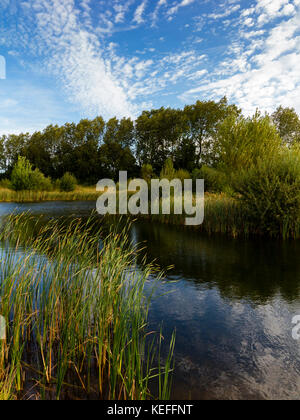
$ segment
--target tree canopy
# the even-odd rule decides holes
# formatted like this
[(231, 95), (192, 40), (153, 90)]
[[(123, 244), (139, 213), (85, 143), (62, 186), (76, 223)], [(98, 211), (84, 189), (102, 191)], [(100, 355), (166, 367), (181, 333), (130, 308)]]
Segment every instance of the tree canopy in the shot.
[(34, 169), (38, 169), (47, 177), (58, 180), (66, 173), (73, 174), (80, 183), (92, 184), (105, 177), (117, 179), (119, 170), (127, 170), (132, 177), (141, 175), (141, 168), (151, 168), (151, 173), (159, 176), (168, 160), (174, 165), (174, 169), (192, 172), (204, 166), (222, 170), (233, 171), (248, 165), (277, 147), (284, 146), (291, 147), (300, 143), (300, 120), (294, 109), (278, 107), (272, 116), (263, 115), (258, 112), (252, 117), (245, 118), (238, 107), (228, 103), (227, 98), (217, 101), (199, 101), (182, 109), (162, 108), (142, 112), (135, 121), (129, 118), (118, 119), (113, 118), (106, 122), (101, 116), (94, 119), (82, 119), (78, 124), (68, 123), (62, 126), (51, 125), (40, 131), (15, 135), (3, 135), (0, 139), (0, 169), (3, 176), (11, 176), (12, 170), (20, 156), (25, 157)]

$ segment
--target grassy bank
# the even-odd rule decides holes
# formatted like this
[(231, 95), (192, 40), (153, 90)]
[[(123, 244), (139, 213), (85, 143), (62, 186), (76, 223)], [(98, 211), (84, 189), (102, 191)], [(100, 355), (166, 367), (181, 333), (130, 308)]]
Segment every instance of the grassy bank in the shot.
[[(187, 228), (211, 235), (216, 234), (223, 234), (235, 238), (240, 237), (263, 236), (284, 239), (300, 239), (300, 215), (298, 221), (296, 219), (294, 224), (287, 227), (284, 220), (280, 221), (278, 225), (278, 230), (275, 234), (270, 230), (262, 228), (248, 216), (247, 211), (243, 206), (242, 202), (236, 198), (223, 193), (217, 194), (205, 193), (205, 212), (203, 224)], [(150, 221), (172, 225), (184, 226), (187, 215), (174, 215), (171, 209), (171, 215), (156, 215), (138, 216)]]
[(156, 397), (168, 400), (170, 393), (170, 372), (174, 340), (171, 344), (169, 356), (163, 368), (160, 358), (161, 335), (147, 332), (147, 320), (150, 298), (146, 298), (144, 288), (154, 269), (151, 265), (136, 266), (137, 249), (128, 244), (127, 227), (119, 234), (112, 232), (103, 242), (100, 250), (98, 225), (90, 220), (85, 223), (78, 220), (66, 225), (54, 220), (43, 226), (26, 215), (9, 217), (3, 226), (0, 239), (2, 244), (0, 281), (0, 313), (7, 321), (7, 340), (0, 342), (0, 399), (84, 399), (88, 398), (107, 399), (152, 399), (149, 388), (154, 377), (157, 385)]
[(0, 202), (14, 202), (18, 203), (52, 201), (96, 201), (99, 195), (96, 191), (96, 187), (89, 187), (77, 186), (74, 192), (48, 191), (14, 191), (10, 189), (0, 188)]
[[(287, 226), (284, 220), (278, 220), (278, 227), (275, 233), (272, 231), (260, 226), (249, 217), (240, 200), (224, 193), (212, 194), (214, 193), (205, 193), (205, 215), (203, 224), (192, 228), (200, 232), (204, 232), (210, 235), (215, 234), (225, 234), (232, 237), (266, 236), (287, 239), (296, 239), (300, 238), (300, 217), (292, 223)], [(62, 192), (58, 191), (48, 192), (43, 192), (25, 191), (17, 192), (6, 189), (0, 189), (0, 202), (15, 202), (24, 203), (48, 201), (92, 201), (96, 202), (99, 196), (94, 187), (77, 187), (74, 192)], [(138, 215), (139, 218), (166, 224), (184, 226), (187, 215), (174, 215), (171, 209), (171, 215)]]

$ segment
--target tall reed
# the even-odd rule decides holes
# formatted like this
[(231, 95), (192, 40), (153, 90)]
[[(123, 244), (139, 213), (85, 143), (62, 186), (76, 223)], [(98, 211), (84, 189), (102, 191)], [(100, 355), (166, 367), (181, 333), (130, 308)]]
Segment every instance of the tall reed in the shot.
[(53, 201), (96, 201), (99, 195), (95, 190), (95, 188), (79, 187), (73, 192), (49, 191), (14, 191), (10, 189), (4, 188), (0, 188), (0, 202), (17, 202), (17, 203)]
[[(155, 271), (152, 264), (137, 266), (136, 259), (138, 249), (131, 244), (128, 238), (128, 225), (119, 233), (113, 230), (103, 241), (99, 241), (99, 230), (91, 217), (86, 223), (78, 219), (66, 225), (57, 221), (50, 221), (45, 225), (27, 215), (12, 215), (5, 223), (0, 236), (4, 248), (1, 259), (0, 286), (0, 312), (7, 321), (7, 341), (1, 343), (0, 384), (4, 377), (9, 378), (0, 395), (2, 399), (18, 398), (61, 399), (65, 398), (142, 399), (154, 398), (149, 391), (149, 385), (154, 378), (164, 385), (159, 386), (156, 397), (167, 400), (170, 396), (170, 379), (174, 346), (174, 337), (171, 342), (169, 356), (162, 369), (160, 359), (155, 369), (155, 361), (160, 355), (160, 334), (155, 334), (150, 341), (147, 329), (147, 319), (151, 296), (145, 294), (145, 284)], [(156, 273), (159, 280), (163, 273)]]

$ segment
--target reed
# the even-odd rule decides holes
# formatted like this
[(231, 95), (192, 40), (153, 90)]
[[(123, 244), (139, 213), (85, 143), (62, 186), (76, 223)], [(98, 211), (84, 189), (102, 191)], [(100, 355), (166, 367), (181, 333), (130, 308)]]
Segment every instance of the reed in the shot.
[(0, 312), (7, 321), (7, 341), (1, 343), (0, 383), (2, 382), (0, 399), (20, 398), (49, 399), (80, 398), (140, 400), (153, 398), (149, 391), (150, 382), (157, 379), (160, 384), (156, 397), (167, 400), (170, 396), (170, 382), (174, 345), (174, 336), (171, 342), (169, 356), (162, 368), (160, 359), (156, 368), (154, 361), (160, 357), (161, 334), (153, 334), (151, 340), (147, 328), (147, 317), (152, 294), (145, 294), (145, 284), (154, 273), (159, 280), (161, 276), (150, 263), (137, 266), (136, 257), (139, 250), (129, 242), (127, 224), (118, 234), (114, 229), (103, 241), (99, 243), (99, 229), (91, 217), (86, 223), (76, 219), (67, 225), (58, 221), (51, 221), (45, 225), (27, 215), (12, 215), (5, 223), (0, 236), (4, 249), (2, 253), (0, 279)]
[[(243, 204), (239, 199), (223, 193), (215, 194), (205, 193), (205, 214), (203, 224), (188, 228), (211, 235), (216, 234), (223, 234), (235, 238), (239, 237), (262, 236), (270, 236), (274, 237), (273, 233), (259, 227), (247, 212)], [(177, 215), (172, 211), (173, 203), (171, 197), (171, 215), (163, 215), (161, 211), (159, 215), (140, 215), (137, 217), (146, 219), (155, 222), (172, 225), (184, 226), (187, 214)], [(300, 223), (294, 220), (293, 228), (287, 231), (283, 219), (282, 225), (279, 229), (279, 233), (276, 237), (282, 239), (296, 239), (300, 238)]]
[(6, 188), (0, 188), (0, 202), (8, 202), (25, 203), (51, 201), (96, 201), (99, 195), (96, 191), (95, 187), (77, 187), (74, 192), (48, 191), (14, 191), (10, 189)]

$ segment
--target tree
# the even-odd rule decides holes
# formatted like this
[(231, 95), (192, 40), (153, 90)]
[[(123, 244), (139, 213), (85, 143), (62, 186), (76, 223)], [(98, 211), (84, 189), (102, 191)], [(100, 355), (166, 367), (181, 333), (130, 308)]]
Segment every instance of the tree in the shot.
[(5, 148), (5, 136), (2, 136), (0, 139), (0, 173), (1, 173), (5, 172), (6, 168)]
[(299, 117), (296, 112), (293, 108), (283, 108), (281, 105), (272, 115), (273, 121), (281, 137), (286, 144), (291, 145), (297, 142), (300, 143), (300, 121)]
[(100, 147), (99, 152), (99, 160), (101, 167), (101, 171), (102, 177), (118, 180), (119, 176), (119, 171), (128, 171), (128, 178), (136, 176), (138, 172), (136, 164), (135, 158), (129, 148), (123, 148), (118, 142), (113, 142), (109, 144), (104, 144)]
[(30, 138), (30, 134), (28, 133), (24, 134), (22, 133), (18, 135), (10, 135), (6, 137), (5, 142), (5, 151), (7, 170), (8, 174), (10, 174), (13, 167), (16, 163), (18, 161), (18, 157), (23, 154), (24, 148), (24, 147)]
[(112, 118), (107, 122), (105, 132), (104, 139), (105, 144), (118, 143), (124, 148), (131, 148), (134, 142), (134, 125), (133, 121), (129, 118), (124, 118), (120, 121), (116, 118)]
[(50, 151), (44, 137), (43, 133), (39, 132), (35, 132), (28, 140), (25, 144), (23, 148), (23, 154), (30, 162), (34, 167), (39, 169), (43, 173), (47, 176), (53, 176), (54, 171), (52, 165)]
[(186, 118), (188, 122), (189, 130), (189, 137), (196, 148), (198, 165), (203, 159), (204, 153), (208, 154), (212, 146), (212, 142), (214, 138), (218, 125), (230, 115), (238, 116), (242, 112), (234, 105), (229, 105), (227, 99), (223, 98), (219, 102), (209, 101), (197, 101), (195, 105), (187, 106), (185, 107), (184, 112)]
[(187, 129), (187, 124), (182, 111), (169, 108), (161, 108), (157, 110), (145, 111), (139, 116), (136, 122), (136, 145), (137, 157), (140, 165), (147, 164), (151, 164), (156, 173), (160, 172), (165, 162), (169, 158), (175, 159), (174, 158), (178, 145), (184, 134)]
[(171, 180), (175, 179), (176, 173), (175, 168), (174, 170), (173, 162), (171, 158), (168, 158), (166, 161), (164, 166), (161, 172), (160, 177), (162, 179), (166, 179), (171, 181)]
[(60, 190), (66, 192), (73, 192), (76, 188), (77, 184), (77, 180), (76, 179), (72, 174), (68, 173), (66, 173), (61, 179), (59, 183), (60, 185)]
[(196, 147), (194, 143), (191, 139), (187, 137), (183, 137), (179, 142), (174, 154), (174, 164), (177, 169), (184, 169), (190, 172), (194, 171), (193, 170), (197, 165), (197, 160)]
[(141, 175), (144, 180), (149, 184), (151, 183), (151, 179), (153, 178), (155, 174), (154, 174), (152, 166), (149, 164), (144, 164), (142, 167), (141, 171)]
[(51, 190), (52, 186), (50, 179), (45, 177), (38, 169), (33, 170), (32, 166), (28, 160), (25, 157), (19, 156), (18, 160), (13, 168), (11, 178), (11, 184), (14, 190), (18, 191), (27, 190), (32, 190), (47, 191)]
[(249, 167), (257, 162), (259, 158), (263, 158), (267, 159), (280, 150), (281, 140), (277, 131), (268, 115), (262, 116), (258, 111), (254, 116), (250, 118), (231, 116), (224, 120), (219, 126), (214, 141), (212, 154), (214, 166), (224, 171), (229, 175)]

